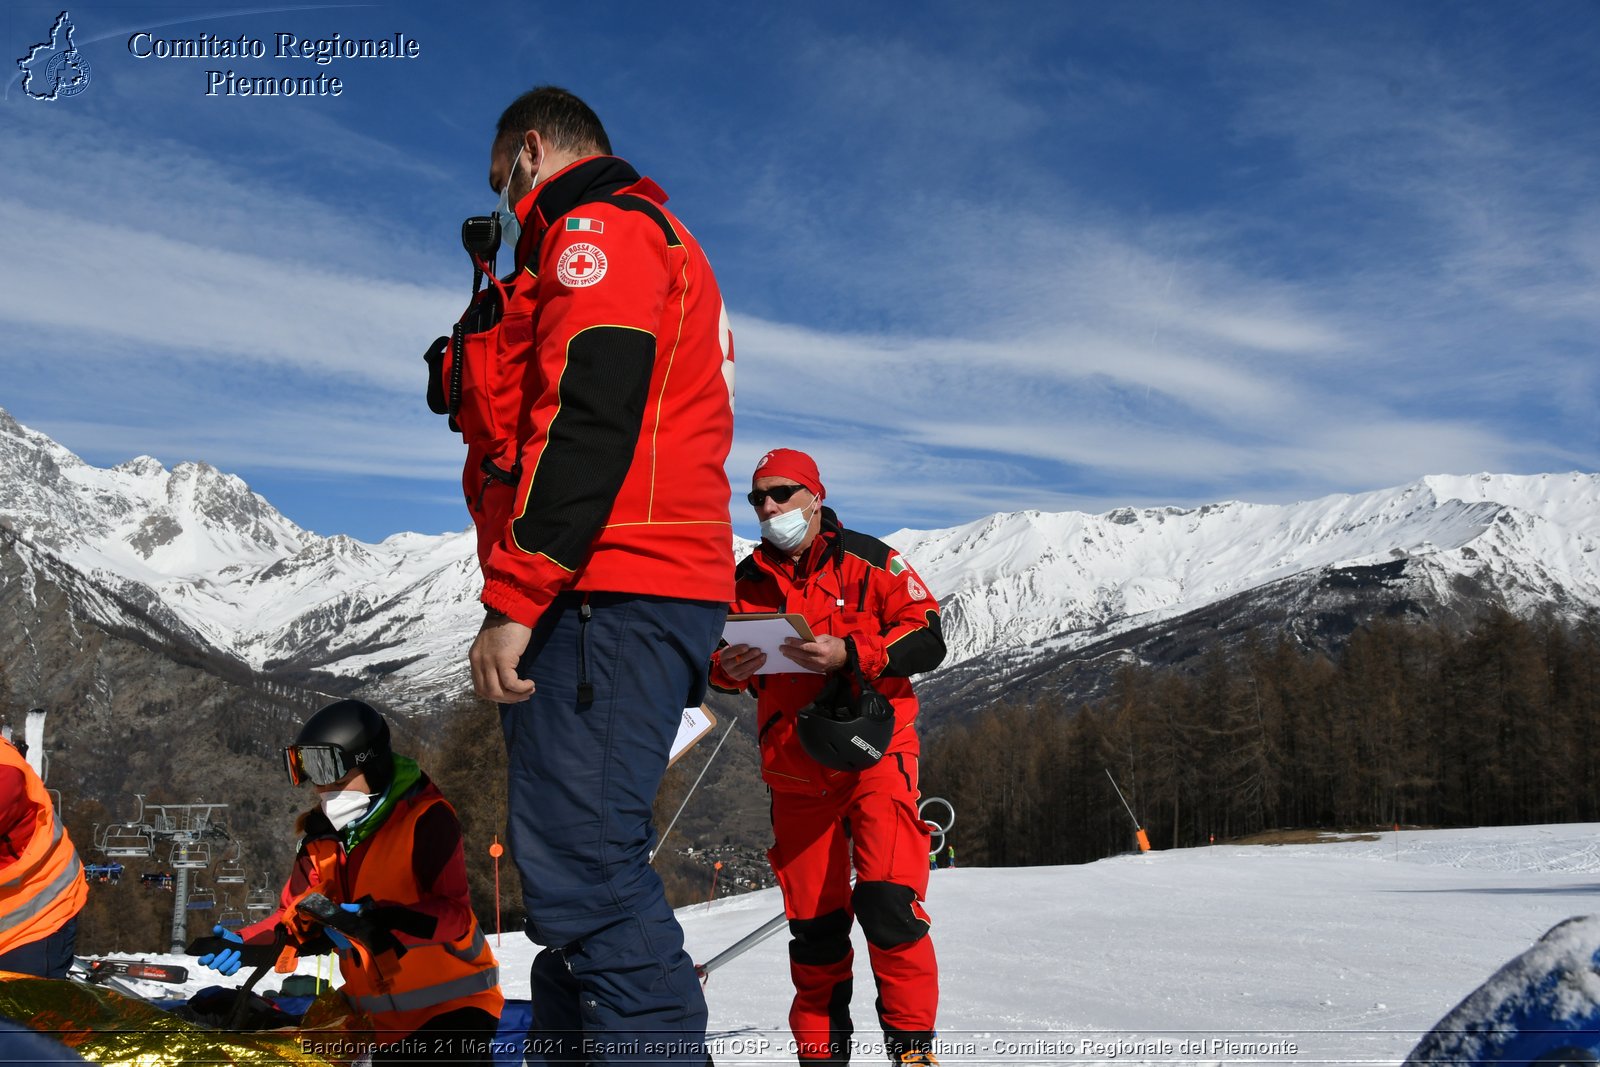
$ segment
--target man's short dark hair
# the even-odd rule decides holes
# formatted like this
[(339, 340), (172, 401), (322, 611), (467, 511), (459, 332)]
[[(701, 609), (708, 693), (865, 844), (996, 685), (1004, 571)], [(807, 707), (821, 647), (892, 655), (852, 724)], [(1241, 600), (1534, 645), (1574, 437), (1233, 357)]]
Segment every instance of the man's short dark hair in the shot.
[(529, 129), (537, 130), (553, 150), (566, 153), (611, 155), (612, 151), (608, 137), (596, 113), (573, 93), (555, 86), (539, 86), (521, 95), (506, 108), (499, 120), (496, 133), (496, 143), (509, 136), (519, 138)]

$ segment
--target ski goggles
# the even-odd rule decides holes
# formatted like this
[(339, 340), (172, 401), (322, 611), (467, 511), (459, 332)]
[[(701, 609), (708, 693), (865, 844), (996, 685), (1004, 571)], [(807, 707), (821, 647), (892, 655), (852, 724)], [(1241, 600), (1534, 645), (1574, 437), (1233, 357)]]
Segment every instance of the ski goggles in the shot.
[(746, 499), (754, 507), (760, 507), (768, 497), (780, 505), (788, 502), (795, 493), (806, 489), (805, 485), (775, 485), (766, 489), (754, 489), (747, 494)]
[(329, 785), (343, 778), (351, 768), (347, 763), (344, 749), (331, 745), (300, 745), (283, 748), (286, 768), (291, 784), (297, 786), (308, 782), (315, 786)]

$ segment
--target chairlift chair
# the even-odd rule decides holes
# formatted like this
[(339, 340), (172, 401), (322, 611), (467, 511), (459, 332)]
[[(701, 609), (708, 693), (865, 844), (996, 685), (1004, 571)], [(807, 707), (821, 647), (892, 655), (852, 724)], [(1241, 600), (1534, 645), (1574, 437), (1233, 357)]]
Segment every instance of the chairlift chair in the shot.
[(126, 824), (107, 826), (95, 847), (107, 858), (145, 858), (154, 854), (154, 838), (147, 828), (137, 825)]
[(276, 901), (271, 891), (265, 887), (253, 889), (248, 893), (246, 901), (246, 909), (251, 912), (260, 913), (270, 912), (274, 909)]
[(121, 863), (113, 864), (88, 864), (83, 867), (86, 881), (93, 883), (110, 884), (115, 885), (120, 883), (120, 877), (124, 869)]
[(244, 869), (241, 862), (242, 854), (242, 847), (236, 843), (231, 855), (223, 858), (215, 874), (214, 881), (218, 884), (244, 884), (246, 878)]
[(214, 890), (208, 887), (195, 886), (190, 891), (186, 904), (188, 910), (206, 911), (213, 910), (216, 905), (216, 896)]
[[(247, 920), (243, 911), (228, 906), (217, 919), (216, 924), (228, 929), (237, 929), (245, 925)], [(228, 900), (224, 903), (232, 905)]]
[(209, 867), (211, 862), (210, 845), (206, 842), (173, 843), (169, 865), (175, 868), (192, 869), (203, 869)]

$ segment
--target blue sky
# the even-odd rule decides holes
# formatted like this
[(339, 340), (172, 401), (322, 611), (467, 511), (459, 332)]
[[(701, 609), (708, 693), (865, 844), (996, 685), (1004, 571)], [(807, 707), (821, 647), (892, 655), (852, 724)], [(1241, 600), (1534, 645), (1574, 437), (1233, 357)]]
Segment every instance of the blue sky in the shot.
[[(596, 107), (619, 153), (658, 180), (713, 259), (733, 319), (739, 422), (729, 475), (738, 487), (761, 452), (780, 444), (812, 450), (845, 521), (872, 532), (951, 525), (998, 511), (1295, 499), (1395, 485), (1430, 473), (1596, 470), (1600, 457), (1600, 9), (1590, 2), (1408, 4), (476, 4), (467, 9), (420, 3), (287, 7), (133, 2), (69, 7), (91, 83), (78, 96), (46, 102), (25, 97), (13, 62), (47, 34), (61, 7), (14, 0), (0, 16), (8, 85), (0, 110), (0, 407), (99, 465), (150, 453), (168, 464), (195, 458), (238, 474), (302, 526), (366, 538), (463, 528), (459, 442), (423, 404), (422, 350), (456, 318), (470, 285), (458, 224), (494, 206), (485, 176), (493, 123), (508, 100), (535, 83), (564, 84)], [(136, 59), (127, 43), (140, 30), (160, 38), (320, 36), (415, 38), (417, 60)], [(258, 75), (338, 75), (339, 98), (207, 98), (208, 68)], [(735, 528), (755, 530), (741, 502)]]

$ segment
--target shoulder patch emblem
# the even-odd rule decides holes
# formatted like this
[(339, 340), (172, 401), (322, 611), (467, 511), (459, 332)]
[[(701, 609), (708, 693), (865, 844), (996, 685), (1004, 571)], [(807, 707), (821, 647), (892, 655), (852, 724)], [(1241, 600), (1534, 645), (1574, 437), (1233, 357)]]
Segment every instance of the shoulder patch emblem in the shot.
[(565, 231), (570, 232), (583, 232), (604, 233), (604, 221), (590, 218), (574, 217), (568, 217), (565, 222)]
[(888, 564), (888, 570), (892, 576), (897, 576), (909, 569), (908, 565), (904, 561), (901, 557), (896, 556), (891, 558)]
[(556, 267), (557, 278), (564, 285), (574, 288), (588, 287), (597, 283), (604, 277), (608, 266), (605, 254), (598, 246), (584, 242), (577, 242), (566, 248), (559, 257)]
[(921, 601), (927, 598), (928, 594), (924, 587), (919, 583), (915, 577), (910, 577), (907, 581), (907, 586), (909, 594), (914, 601)]

